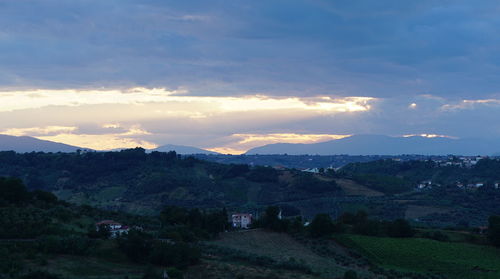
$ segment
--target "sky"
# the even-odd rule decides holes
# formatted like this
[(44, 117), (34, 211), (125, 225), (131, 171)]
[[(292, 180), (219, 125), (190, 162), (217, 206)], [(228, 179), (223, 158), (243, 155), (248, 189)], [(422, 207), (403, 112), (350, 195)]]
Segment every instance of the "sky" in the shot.
[(20, 1), (0, 0), (0, 134), (25, 135), (100, 150), (141, 146), (149, 149), (166, 144), (189, 145), (225, 153), (239, 154), (255, 146), (278, 142), (310, 143), (342, 138), (353, 134), (414, 135), (437, 135), (456, 138), (500, 138), (500, 2), (492, 0), (469, 1), (331, 0), (176, 1), (160, 0), (26, 0)]

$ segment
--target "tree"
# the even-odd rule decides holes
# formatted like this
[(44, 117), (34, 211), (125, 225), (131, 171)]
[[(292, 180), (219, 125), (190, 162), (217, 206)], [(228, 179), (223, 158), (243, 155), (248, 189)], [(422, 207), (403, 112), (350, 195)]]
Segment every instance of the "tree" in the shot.
[(162, 222), (162, 226), (171, 225), (182, 225), (187, 224), (188, 220), (188, 211), (185, 209), (180, 207), (172, 206), (168, 206), (164, 208), (160, 214), (160, 218)]
[(392, 237), (409, 237), (413, 236), (414, 232), (407, 220), (402, 219), (398, 219), (388, 225), (388, 235)]
[(490, 216), (488, 222), (489, 220), (488, 233), (488, 239), (494, 246), (499, 247), (500, 247), (500, 216)]
[(197, 264), (201, 256), (201, 253), (199, 249), (186, 243), (180, 242), (174, 244), (166, 243), (161, 243), (155, 245), (151, 252), (150, 258), (150, 262), (156, 265), (167, 266), (174, 266), (178, 268), (185, 268), (193, 264)]
[(16, 178), (10, 178), (0, 177), (0, 198), (8, 202), (15, 204), (20, 204), (26, 202), (29, 198), (29, 193), (21, 180)]
[(53, 204), (57, 203), (58, 199), (53, 193), (45, 191), (40, 190), (36, 190), (32, 192), (33, 197), (37, 200), (38, 200), (42, 201), (46, 203)]
[(98, 239), (96, 238), (103, 239), (109, 239), (107, 238), (111, 237), (111, 231), (109, 226), (104, 224), (100, 224), (97, 229), (94, 225), (93, 227), (93, 225), (89, 227), (87, 234), (89, 238), (91, 238)]
[(285, 220), (280, 220), (279, 216), (280, 212), (280, 208), (276, 206), (268, 206), (266, 210), (262, 222), (262, 226), (265, 228), (275, 231), (285, 231), (286, 229), (286, 222), (283, 221)]
[(328, 236), (332, 233), (334, 232), (334, 226), (333, 222), (331, 218), (328, 214), (317, 214), (309, 226), (311, 236), (316, 237), (323, 237)]
[(358, 277), (356, 272), (352, 270), (347, 270), (349, 271), (346, 271), (344, 275), (344, 279), (357, 279)]
[(151, 236), (146, 233), (140, 231), (134, 230), (130, 230), (128, 233), (121, 236), (117, 239), (119, 247), (132, 261), (139, 262), (143, 262), (148, 259), (152, 249), (153, 241)]

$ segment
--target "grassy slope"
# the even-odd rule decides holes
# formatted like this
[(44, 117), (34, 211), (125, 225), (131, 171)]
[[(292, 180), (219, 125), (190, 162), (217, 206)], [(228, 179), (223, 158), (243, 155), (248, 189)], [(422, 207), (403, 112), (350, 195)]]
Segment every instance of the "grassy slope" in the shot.
[[(311, 250), (308, 246), (298, 242), (288, 235), (280, 233), (276, 233), (259, 230), (225, 233), (219, 240), (211, 242), (211, 244), (223, 247), (234, 249), (261, 256), (268, 257), (280, 262), (287, 261), (292, 258), (299, 262), (303, 262), (312, 269), (312, 271), (327, 278), (334, 278), (343, 276), (344, 272), (349, 269), (341, 265), (332, 258), (319, 255)], [(346, 254), (341, 247), (337, 247), (337, 253), (342, 254)], [(367, 274), (366, 270), (358, 269), (358, 274)]]
[(415, 238), (405, 239), (385, 238), (354, 235), (350, 236), (346, 236), (361, 252), (379, 264), (384, 267), (410, 271), (439, 273), (447, 275), (451, 278), (482, 278), (487, 279), (500, 278), (500, 250), (491, 247), (475, 245), (463, 243), (454, 243), (440, 242), (432, 240)]
[(378, 196), (382, 196), (385, 195), (381, 192), (371, 189), (360, 184), (355, 182), (355, 181), (348, 179), (336, 179), (337, 184), (339, 185), (346, 194), (346, 195), (363, 196), (374, 197)]

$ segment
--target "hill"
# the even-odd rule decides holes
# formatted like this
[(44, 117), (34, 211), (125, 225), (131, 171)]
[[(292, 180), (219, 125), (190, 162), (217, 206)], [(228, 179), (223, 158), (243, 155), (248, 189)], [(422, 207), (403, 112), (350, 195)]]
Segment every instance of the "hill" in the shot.
[(278, 154), (301, 155), (305, 154), (324, 155), (344, 154), (353, 155), (393, 155), (408, 154), (431, 155), (445, 155), (449, 154), (464, 155), (490, 155), (496, 152), (500, 149), (500, 141), (479, 139), (455, 139), (440, 137), (431, 138), (418, 136), (404, 137), (392, 137), (380, 135), (356, 135), (349, 137), (325, 142), (310, 144), (299, 144), (283, 143), (271, 144), (251, 149), (245, 154)]
[(138, 148), (116, 152), (96, 152), (51, 154), (47, 153), (35, 153), (19, 154), (12, 152), (0, 152), (0, 175), (21, 177), (30, 189), (41, 189), (51, 191), (63, 199), (79, 204), (88, 204), (108, 209), (153, 214), (166, 204), (190, 207), (211, 208), (215, 207), (244, 208), (248, 210), (256, 210), (264, 205), (294, 200), (300, 200), (331, 195), (341, 195), (341, 191), (334, 181), (323, 181), (308, 173), (292, 170), (277, 170), (269, 167), (241, 165), (221, 164), (199, 160), (192, 157), (183, 157), (173, 152), (156, 152), (146, 153), (144, 149)]
[(0, 151), (14, 151), (19, 153), (34, 152), (75, 152), (79, 149), (82, 150), (86, 148), (83, 148), (55, 142), (37, 139), (32, 137), (24, 136), (18, 136), (0, 135)]
[(214, 155), (219, 154), (219, 153), (206, 150), (195, 147), (179, 145), (175, 145), (167, 144), (168, 145), (163, 145), (154, 149), (153, 149), (149, 151), (154, 151), (165, 152), (174, 151), (179, 154), (201, 154), (210, 155), (210, 154)]

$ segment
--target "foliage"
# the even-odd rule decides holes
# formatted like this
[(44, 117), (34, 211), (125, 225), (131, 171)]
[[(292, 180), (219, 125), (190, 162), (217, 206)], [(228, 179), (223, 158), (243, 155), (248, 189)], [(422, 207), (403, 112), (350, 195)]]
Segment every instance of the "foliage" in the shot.
[(146, 262), (152, 250), (153, 246), (153, 240), (152, 236), (146, 233), (136, 230), (130, 230), (128, 234), (125, 234), (117, 238), (117, 240), (119, 247), (132, 261), (137, 262)]
[(387, 226), (387, 232), (388, 236), (393, 237), (409, 237), (413, 236), (414, 232), (407, 220), (402, 219), (398, 219), (393, 222), (390, 222)]
[(156, 265), (165, 266), (174, 266), (178, 268), (185, 268), (191, 265), (197, 264), (201, 256), (201, 253), (199, 249), (186, 243), (179, 242), (177, 243), (164, 243), (156, 244), (153, 248), (150, 255), (150, 262)]
[(111, 230), (109, 226), (104, 224), (100, 224), (97, 229), (96, 226), (92, 225), (89, 227), (88, 232), (87, 234), (89, 238), (98, 239), (107, 239), (111, 237)]
[(328, 214), (319, 214), (315, 216), (315, 217), (312, 221), (309, 226), (309, 231), (312, 237), (325, 237), (331, 235), (335, 230), (335, 226), (331, 218)]
[(356, 272), (352, 270), (347, 270), (349, 271), (346, 271), (344, 275), (344, 279), (357, 279), (358, 277)]
[(34, 271), (20, 277), (19, 279), (59, 279), (62, 278), (58, 276), (47, 272), (48, 271)]
[[(236, 207), (248, 202), (266, 204), (272, 204), (296, 197), (306, 198), (310, 196), (333, 191), (340, 191), (333, 180), (325, 181), (307, 173), (297, 171), (288, 179), (279, 179), (291, 170), (278, 170), (272, 167), (252, 166), (241, 164), (222, 164), (199, 160), (192, 157), (183, 157), (173, 152), (156, 152), (146, 153), (143, 148), (132, 149), (113, 152), (49, 153), (37, 152), (20, 154), (12, 152), (0, 152), (0, 173), (21, 178), (30, 190), (54, 191), (58, 196), (74, 203), (124, 210), (129, 212), (155, 214), (166, 204), (194, 208), (207, 208)], [(39, 199), (49, 202), (53, 197), (37, 195)], [(0, 187), (0, 205), (4, 202)]]
[(398, 238), (376, 237), (354, 235), (344, 236), (353, 243), (343, 242), (343, 243), (357, 250), (382, 267), (425, 273), (430, 271), (434, 274), (441, 274), (446, 275), (450, 278), (499, 278), (500, 274), (500, 260), (498, 256), (498, 251), (492, 247), (462, 243), (439, 242), (434, 240), (414, 238)]
[(185, 241), (191, 241), (213, 237), (229, 228), (228, 217), (226, 209), (212, 211), (208, 212), (202, 211), (198, 209), (189, 209), (173, 206), (167, 206), (161, 211), (160, 216), (162, 227), (161, 235), (168, 238), (176, 238)]
[(355, 214), (349, 213), (345, 213), (339, 217), (337, 221), (342, 224), (348, 225), (352, 226), (351, 232), (362, 235), (377, 236), (404, 237), (410, 237), (414, 235), (414, 231), (411, 226), (406, 220), (402, 219), (397, 219), (393, 221), (386, 221), (374, 220), (368, 219), (367, 213), (363, 211), (359, 211)]
[(256, 166), (247, 174), (247, 178), (252, 181), (257, 182), (267, 182), (276, 183), (278, 180), (278, 175), (279, 175), (278, 171), (273, 168), (270, 167)]
[(386, 194), (396, 194), (406, 192), (413, 188), (413, 184), (407, 180), (394, 176), (385, 175), (379, 174), (357, 174), (352, 176), (353, 180), (368, 187)]
[(181, 242), (159, 241), (154, 240), (152, 236), (143, 232), (135, 230), (131, 230), (128, 234), (125, 234), (117, 238), (119, 249), (125, 253), (129, 259), (135, 262), (142, 263), (150, 263), (163, 266), (174, 266), (178, 268), (185, 268), (198, 262), (201, 255), (200, 251), (195, 247), (186, 243)]
[(444, 242), (450, 241), (450, 237), (440, 231), (435, 231), (431, 232), (426, 232), (422, 234), (422, 237)]
[(297, 176), (294, 183), (297, 188), (309, 193), (313, 194), (317, 194), (331, 192), (339, 191), (339, 187), (335, 181), (336, 180), (331, 180), (327, 181), (318, 179), (311, 173), (302, 173)]
[[(382, 187), (381, 190), (387, 187), (388, 193), (397, 193), (399, 183), (401, 187), (399, 193), (407, 186), (409, 186), (402, 181), (406, 181), (410, 186), (425, 180), (432, 180), (434, 184), (450, 185), (460, 181), (465, 184), (469, 183), (482, 182), (490, 185), (494, 182), (500, 181), (500, 159), (483, 158), (475, 165), (469, 168), (457, 166), (438, 166), (435, 162), (428, 160), (397, 161), (390, 159), (361, 163), (352, 163), (343, 167), (341, 172), (343, 176), (350, 177), (373, 187)], [(381, 184), (384, 180), (389, 186)]]
[(30, 196), (26, 188), (23, 184), (21, 180), (16, 178), (10, 178), (0, 177), (0, 202), (5, 202), (13, 204), (21, 204), (29, 200)]
[(500, 247), (500, 216), (491, 216), (488, 221), (489, 221), (488, 232), (488, 240), (495, 246)]
[(92, 241), (88, 238), (77, 235), (60, 236), (49, 235), (45, 236), (42, 236), (37, 243), (38, 245), (38, 250), (45, 253), (54, 254), (84, 255), (86, 254), (93, 245)]
[(279, 217), (280, 212), (280, 208), (276, 206), (271, 206), (266, 208), (265, 213), (261, 221), (261, 226), (264, 228), (269, 229), (275, 231), (286, 231), (287, 224), (282, 220)]

